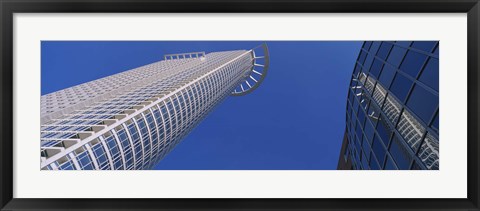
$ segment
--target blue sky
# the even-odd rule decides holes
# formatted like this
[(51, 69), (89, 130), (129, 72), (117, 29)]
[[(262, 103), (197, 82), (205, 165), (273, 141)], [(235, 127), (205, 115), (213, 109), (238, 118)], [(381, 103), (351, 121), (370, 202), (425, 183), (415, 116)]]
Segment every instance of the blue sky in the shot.
[[(267, 41), (271, 56), (269, 74), (258, 89), (248, 95), (240, 97), (229, 97), (223, 102), (168, 155), (157, 165), (154, 169), (177, 170), (331, 170), (336, 169), (345, 126), (345, 111), (348, 85), (362, 42), (332, 41)], [(161, 60), (165, 54), (201, 51), (209, 52), (252, 48), (262, 43), (250, 41), (191, 41), (185, 42), (127, 41), (110, 42), (42, 41), (42, 69), (41, 88), (42, 95)]]

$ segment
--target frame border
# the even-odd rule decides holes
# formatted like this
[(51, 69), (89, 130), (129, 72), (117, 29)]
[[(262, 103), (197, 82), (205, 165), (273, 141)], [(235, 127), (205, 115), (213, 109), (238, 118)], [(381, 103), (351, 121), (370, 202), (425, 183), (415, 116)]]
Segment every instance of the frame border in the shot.
[[(1, 50), (0, 63), (2, 70), (0, 74), (0, 98), (2, 102), (0, 106), (0, 206), (1, 210), (49, 210), (56, 209), (95, 210), (116, 210), (120, 209), (143, 210), (193, 210), (269, 210), (273, 209), (292, 210), (317, 209), (322, 210), (398, 209), (403, 210), (424, 209), (431, 210), (479, 210), (479, 154), (480, 150), (478, 142), (480, 132), (478, 123), (479, 117), (479, 63), (480, 9), (479, 0), (364, 0), (339, 0), (335, 1), (325, 0), (233, 0), (229, 1), (213, 0), (94, 0), (87, 1), (74, 0), (0, 0), (0, 46)], [(23, 199), (13, 198), (13, 80), (13, 13), (127, 13), (198, 13), (202, 12), (217, 13), (317, 13), (321, 12), (338, 13), (417, 13), (467, 13), (468, 71), (468, 119), (467, 182), (467, 199), (302, 199), (137, 199)]]

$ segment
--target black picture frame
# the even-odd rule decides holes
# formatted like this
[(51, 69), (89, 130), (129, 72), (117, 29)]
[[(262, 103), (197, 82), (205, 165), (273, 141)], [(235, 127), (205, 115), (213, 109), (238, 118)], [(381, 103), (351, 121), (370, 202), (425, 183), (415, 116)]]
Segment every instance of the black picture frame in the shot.
[[(0, 43), (2, 52), (0, 59), (1, 73), (0, 97), (2, 101), (0, 108), (1, 127), (0, 132), (0, 154), (1, 158), (0, 171), (0, 204), (1, 210), (52, 210), (56, 209), (95, 210), (117, 210), (121, 209), (138, 210), (270, 210), (300, 210), (304, 209), (331, 210), (387, 209), (408, 210), (426, 209), (431, 210), (479, 210), (479, 128), (478, 124), (479, 114), (479, 49), (479, 20), (480, 6), (478, 0), (408, 0), (403, 1), (393, 0), (339, 0), (335, 1), (327, 0), (254, 0), (246, 1), (233, 0), (229, 1), (213, 0), (95, 0), (88, 1), (73, 0), (0, 0), (1, 18), (1, 23), (0, 27), (1, 35)], [(13, 38), (13, 13), (116, 13), (118, 12), (127, 13), (185, 13), (189, 12), (234, 13), (258, 12), (277, 13), (283, 12), (290, 13), (381, 13), (467, 13), (468, 25), (468, 164), (468, 197), (464, 199), (266, 199), (120, 199), (69, 199), (13, 198), (13, 109)]]

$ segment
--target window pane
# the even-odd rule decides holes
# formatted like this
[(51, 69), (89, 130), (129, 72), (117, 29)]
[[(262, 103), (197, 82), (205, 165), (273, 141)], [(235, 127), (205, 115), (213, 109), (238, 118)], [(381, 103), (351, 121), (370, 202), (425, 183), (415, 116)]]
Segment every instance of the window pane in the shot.
[(392, 44), (386, 42), (382, 42), (381, 46), (378, 52), (377, 51), (377, 56), (378, 56), (384, 60), (386, 59), (389, 52), (392, 47)]
[(382, 67), (383, 66), (383, 62), (379, 61), (381, 60), (375, 59), (371, 67), (370, 72), (372, 74), (376, 77), (374, 78), (378, 78), (379, 75)]
[(432, 127), (438, 131), (439, 129), (439, 114), (437, 113), (435, 117), (434, 121), (432, 125)]
[(438, 91), (439, 81), (439, 63), (438, 59), (432, 58), (430, 58), (419, 79), (422, 82), (428, 85), (435, 90)]
[(380, 46), (381, 42), (377, 41), (373, 42), (373, 43), (369, 51), (375, 55), (378, 50)]
[[(365, 114), (362, 108), (359, 108), (358, 111), (357, 115), (358, 121), (361, 122), (359, 123), (363, 125), (364, 123), (365, 118)], [(359, 137), (361, 137), (360, 135)]]
[(383, 86), (383, 87), (388, 89), (389, 88), (392, 81), (395, 75), (396, 70), (395, 69), (394, 67), (387, 64), (385, 64), (382, 71), (379, 79)]
[(372, 153), (370, 161), (370, 166), (372, 170), (379, 170), (380, 168), (380, 167), (377, 161), (376, 160), (376, 159)]
[(392, 133), (392, 129), (388, 123), (386, 123), (382, 115), (380, 119), (379, 123), (380, 122), (377, 126), (377, 132), (381, 139), (385, 145), (386, 146), (388, 146), (388, 144), (390, 137)]
[(401, 47), (395, 46), (392, 50), (389, 56), (388, 57), (387, 62), (388, 62), (396, 67), (398, 67), (399, 66), (407, 51), (407, 49)]
[(387, 156), (387, 160), (385, 166), (385, 170), (397, 170), (397, 169), (390, 156)]
[(400, 134), (412, 149), (415, 151), (417, 150), (419, 145), (420, 145), (421, 139), (425, 131), (425, 128), (406, 110), (404, 110), (400, 119), (400, 121), (397, 126), (397, 128)]
[(363, 66), (364, 67), (363, 70), (364, 72), (368, 72), (368, 70), (369, 70), (372, 63), (374, 59), (374, 54), (370, 53), (369, 53), (367, 57)]
[(359, 73), (361, 69), (360, 65), (357, 64), (355, 67), (353, 74), (353, 75), (358, 76), (358, 72)]
[(396, 74), (395, 78), (393, 82), (392, 86), (390, 90), (394, 93), (395, 97), (396, 97), (402, 102), (404, 102), (407, 95), (411, 87), (413, 82), (404, 76), (400, 74)]
[(413, 41), (397, 41), (396, 44), (407, 47), (409, 47), (412, 42)]
[(415, 85), (412, 93), (408, 100), (407, 105), (414, 113), (422, 119), (425, 124), (428, 124), (433, 116), (438, 106), (439, 101), (438, 96), (436, 96), (422, 87), (418, 85)]
[(365, 170), (369, 170), (369, 166), (368, 164), (369, 162), (367, 158), (369, 158), (363, 153), (362, 152), (363, 157), (362, 155), (362, 165), (364, 169)]
[(375, 136), (373, 141), (372, 148), (374, 154), (380, 164), (384, 164), (383, 163), (385, 157), (386, 152), (386, 149), (383, 144), (378, 138), (378, 136)]
[(389, 95), (388, 97), (387, 95), (386, 101), (384, 104), (383, 110), (392, 124), (396, 123), (397, 119), (400, 114), (401, 105), (395, 99)]
[(356, 133), (358, 137), (362, 137), (363, 135), (362, 129), (362, 125), (358, 122), (357, 121), (356, 129)]
[(372, 45), (372, 41), (367, 41), (366, 43), (365, 41), (363, 48), (368, 51), (371, 45)]
[(422, 145), (418, 154), (418, 157), (420, 157), (422, 161), (428, 169), (432, 169), (437, 170), (439, 169), (439, 144), (438, 139), (429, 134), (428, 133)]
[[(366, 138), (365, 136), (364, 139), (362, 143), (362, 147), (364, 152), (365, 152), (365, 155), (370, 156), (370, 152), (371, 150), (370, 146), (370, 142), (369, 142), (365, 140)], [(369, 161), (369, 156), (368, 159)]]
[(438, 44), (435, 50), (434, 49), (434, 54), (437, 56), (439, 56), (439, 46)]
[(421, 69), (427, 58), (427, 56), (413, 51), (408, 51), (408, 52), (399, 69), (406, 73), (414, 78), (416, 78), (417, 75)]
[(378, 121), (380, 113), (379, 109), (374, 105), (373, 101), (371, 101), (368, 112), (369, 119), (372, 123), (374, 128), (376, 125), (376, 124)]
[(437, 41), (414, 41), (411, 47), (414, 48), (425, 51), (430, 53), (437, 43)]
[(372, 92), (373, 94), (373, 90), (375, 83), (376, 80), (371, 77), (373, 76), (369, 76), (366, 81), (365, 84), (365, 88), (366, 88), (368, 92), (366, 93), (365, 94), (369, 96)]
[(362, 65), (365, 60), (367, 55), (368, 54), (363, 51), (361, 51), (361, 53), (358, 59), (358, 60)]
[(373, 97), (377, 105), (380, 107), (383, 105), (383, 102), (385, 98), (386, 94), (386, 90), (379, 84), (377, 84), (377, 85), (374, 92)]
[(368, 120), (365, 124), (365, 134), (366, 138), (368, 141), (368, 143), (371, 143), (373, 138), (374, 132), (374, 130), (372, 125)]
[(399, 169), (405, 170), (409, 169), (410, 165), (411, 159), (410, 153), (408, 151), (397, 137), (398, 136), (394, 136), (390, 147), (390, 154), (391, 154)]

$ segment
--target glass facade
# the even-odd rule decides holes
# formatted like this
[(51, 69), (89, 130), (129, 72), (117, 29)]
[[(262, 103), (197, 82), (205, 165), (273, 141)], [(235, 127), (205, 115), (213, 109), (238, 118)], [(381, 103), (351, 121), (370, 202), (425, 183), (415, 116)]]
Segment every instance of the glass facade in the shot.
[(268, 50), (264, 44), (264, 56), (253, 50), (217, 52), (206, 54), (202, 52), (171, 55), (166, 55), (165, 60), (42, 96), (41, 137), (41, 169), (46, 170), (130, 170), (150, 169), (175, 147), (213, 108), (230, 95), (237, 95), (251, 90), (265, 77), (268, 66)]
[(339, 163), (351, 163), (348, 168), (353, 169), (375, 170), (382, 169), (402, 170), (415, 169), (438, 170), (439, 164), (439, 41), (368, 41), (363, 44), (354, 68), (348, 92), (347, 102), (346, 127), (344, 143), (345, 148), (342, 152)]

